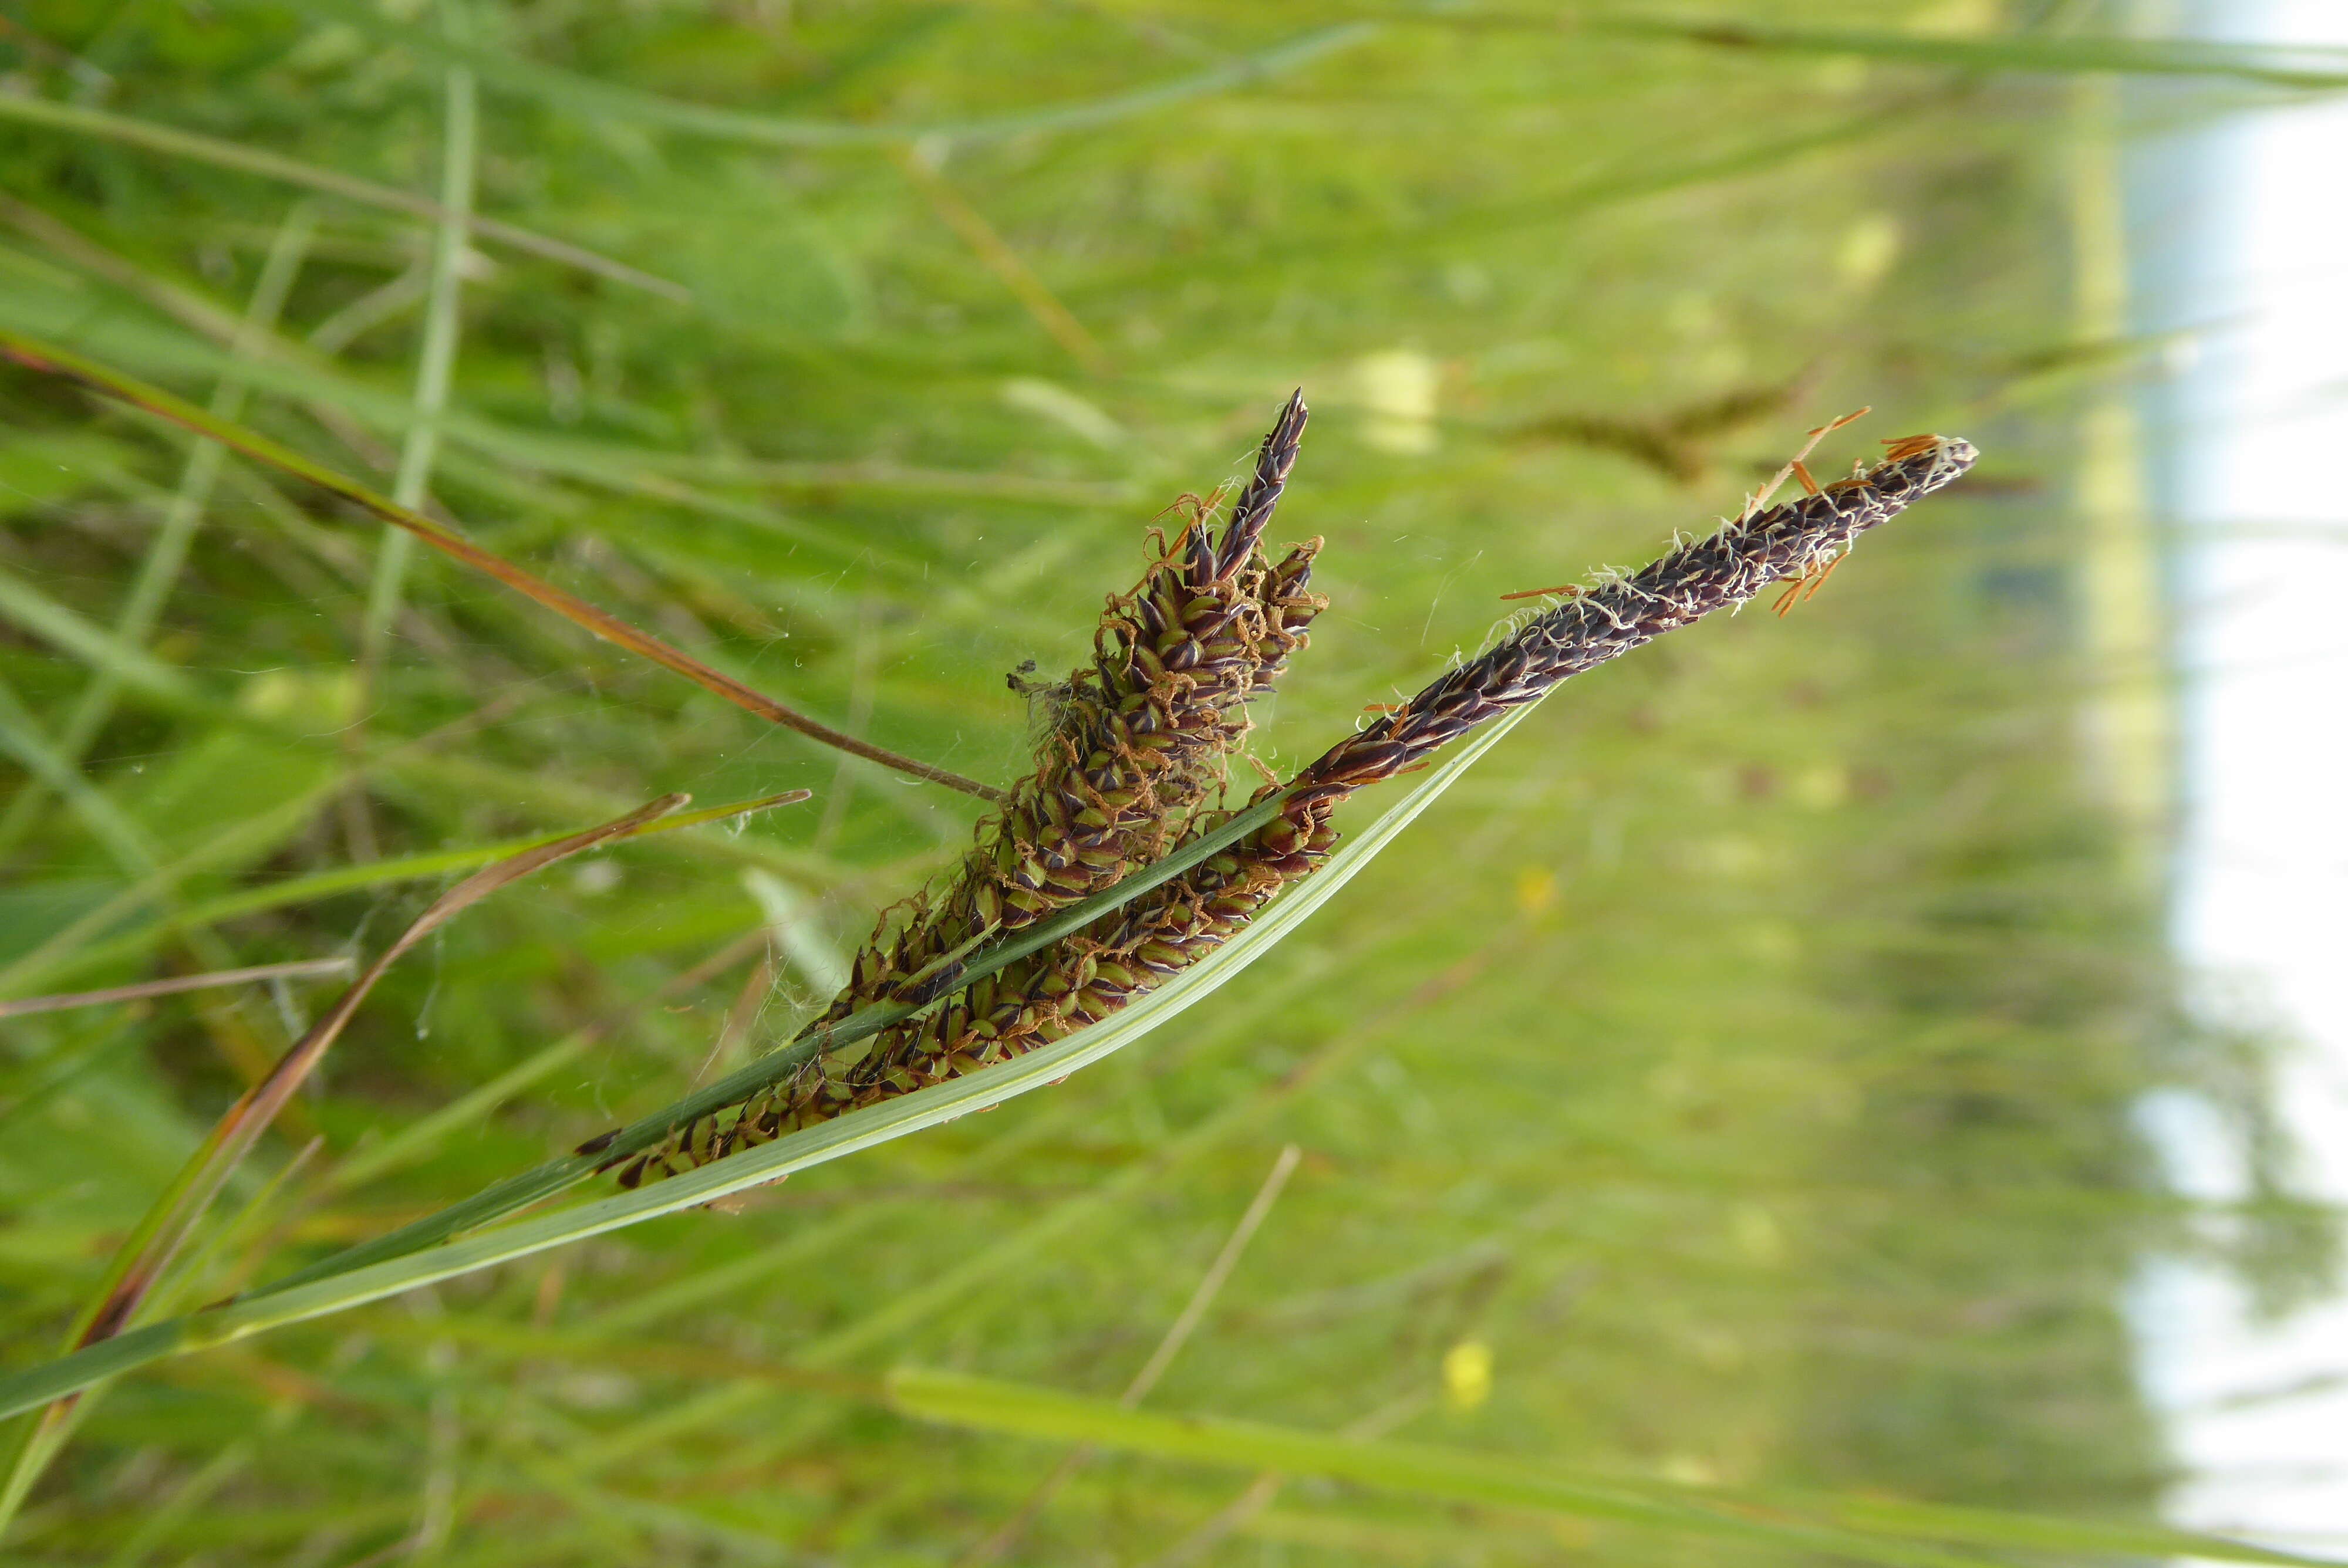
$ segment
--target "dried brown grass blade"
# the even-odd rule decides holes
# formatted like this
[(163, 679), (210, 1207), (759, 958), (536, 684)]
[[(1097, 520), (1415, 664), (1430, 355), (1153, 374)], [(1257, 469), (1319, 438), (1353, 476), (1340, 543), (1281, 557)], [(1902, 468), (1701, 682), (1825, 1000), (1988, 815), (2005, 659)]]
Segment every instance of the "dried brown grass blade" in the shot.
[[(537, 845), (475, 873), (438, 899), (367, 968), (308, 1032), (282, 1056), (267, 1076), (230, 1108), (143, 1220), (118, 1248), (98, 1290), (68, 1333), (69, 1348), (81, 1348), (118, 1335), (153, 1290), (239, 1164), (323, 1058), (380, 979), (407, 951), (466, 909), (545, 866), (643, 831), (689, 803), (690, 795), (674, 793), (605, 824), (551, 843)], [(0, 1491), (19, 1501), (67, 1438), (80, 1393), (51, 1402), (20, 1437)], [(802, 791), (730, 807), (724, 815), (738, 815), (807, 797)]]
[(194, 990), (229, 987), (251, 982), (349, 972), (355, 961), (346, 955), (172, 977), (94, 990), (55, 994), (0, 1001), (0, 1019), (118, 1002)]
[[(417, 944), (462, 912), (509, 885), (563, 858), (644, 832), (688, 804), (691, 796), (675, 793), (605, 824), (554, 842), (536, 845), (476, 873), (437, 899), (347, 989), (326, 1014), (279, 1060), (268, 1076), (230, 1108), (142, 1222), (118, 1251), (98, 1291), (68, 1334), (71, 1348), (81, 1348), (118, 1334), (156, 1286), (232, 1173), (329, 1049), (383, 974)], [(49, 1403), (18, 1440), (0, 1494), (18, 1501), (69, 1436), (79, 1393)], [(792, 792), (689, 815), (695, 822), (735, 816), (808, 799), (807, 791)]]
[(353, 982), (322, 1018), (278, 1060), (268, 1075), (227, 1111), (154, 1213), (126, 1245), (102, 1296), (75, 1341), (77, 1348), (110, 1337), (120, 1329), (149, 1293), (228, 1177), (330, 1049), (382, 976), (404, 955), (465, 909), (549, 864), (623, 835), (689, 804), (689, 795), (670, 794), (604, 825), (520, 854), (478, 872), (438, 898)]
[(1115, 364), (1096, 337), (1051, 290), (993, 224), (944, 179), (917, 147), (891, 149), (891, 159), (944, 221), (1025, 308), (1037, 323), (1092, 376), (1106, 377), (1115, 374)]
[(63, 349), (11, 331), (0, 330), (0, 354), (24, 365), (83, 385), (218, 442), (232, 450), (334, 494), (552, 610), (599, 637), (674, 671), (761, 718), (876, 764), (990, 801), (1004, 801), (1004, 793), (959, 774), (863, 742), (784, 705), (654, 637), (550, 584), (427, 518), (308, 459), (256, 431), (217, 417), (166, 391)]

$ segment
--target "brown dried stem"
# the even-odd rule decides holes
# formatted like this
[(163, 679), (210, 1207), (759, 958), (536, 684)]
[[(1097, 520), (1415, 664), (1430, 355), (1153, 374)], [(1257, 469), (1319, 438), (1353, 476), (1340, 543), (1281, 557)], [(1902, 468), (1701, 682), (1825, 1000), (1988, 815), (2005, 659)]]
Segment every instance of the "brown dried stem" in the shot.
[[(72, 1337), (77, 1348), (116, 1335), (145, 1298), (229, 1176), (326, 1054), (382, 976), (418, 942), (477, 903), (546, 866), (643, 831), (691, 802), (689, 795), (673, 793), (604, 825), (517, 853), (470, 876), (440, 897), (366, 968), (310, 1030), (279, 1059), (266, 1078), (231, 1106), (172, 1185), (118, 1255), (104, 1288)], [(798, 793), (743, 804), (736, 813), (748, 813), (806, 796)]]
[(229, 987), (251, 982), (345, 973), (355, 966), (348, 956), (336, 956), (171, 977), (93, 990), (0, 1000), (0, 1019), (134, 1000), (194, 990)]
[(175, 395), (65, 350), (15, 333), (0, 329), (0, 353), (22, 364), (88, 387), (220, 443), (232, 450), (324, 489), (552, 610), (593, 634), (687, 678), (746, 711), (826, 744), (919, 778), (995, 802), (1006, 798), (1002, 791), (846, 734), (757, 692), (658, 639), (553, 586), (426, 517), (306, 458), (256, 431), (216, 417)]

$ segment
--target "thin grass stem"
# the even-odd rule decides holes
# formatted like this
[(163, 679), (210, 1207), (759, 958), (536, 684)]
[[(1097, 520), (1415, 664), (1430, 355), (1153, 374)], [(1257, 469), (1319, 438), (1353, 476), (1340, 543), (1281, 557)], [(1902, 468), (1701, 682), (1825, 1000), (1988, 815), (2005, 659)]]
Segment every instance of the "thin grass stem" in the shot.
[(530, 97), (574, 115), (615, 119), (747, 145), (816, 149), (888, 148), (928, 141), (980, 142), (1103, 126), (1169, 107), (1268, 82), (1321, 59), (1367, 43), (1384, 31), (1376, 22), (1349, 22), (1322, 26), (1189, 75), (1090, 99), (1050, 105), (999, 116), (897, 125), (795, 119), (674, 99), (603, 81), (474, 44), (462, 44), (350, 0), (313, 0), (313, 9), (326, 11), (385, 40), (407, 46), (423, 57), (468, 64), (493, 87)]
[[(0, 971), (0, 993), (24, 983), (28, 974), (51, 977), (63, 969), (96, 968), (141, 953), (179, 931), (399, 881), (433, 877), (473, 868), (558, 840), (562, 834), (539, 834), (494, 843), (340, 866), (308, 876), (242, 889), (175, 907), (152, 923), (116, 938), (82, 944), (77, 939), (65, 962), (36, 964), (22, 973), (15, 965)], [(750, 810), (795, 804), (810, 798), (811, 791), (795, 790), (757, 800), (686, 812), (651, 825), (631, 837), (646, 837), (730, 818)], [(755, 857), (755, 852), (726, 841), (733, 853)], [(111, 907), (108, 919), (126, 911), (127, 904)], [(78, 937), (88, 937), (96, 927), (78, 927)]]
[[(160, 1286), (228, 1180), (339, 1037), (380, 978), (419, 942), (461, 913), (513, 883), (562, 859), (626, 836), (689, 804), (689, 797), (673, 794), (613, 821), (524, 852), (479, 872), (438, 898), (373, 961), (331, 1008), (219, 1122), (119, 1247), (88, 1304), (68, 1330), (67, 1345), (76, 1352), (101, 1346), (120, 1335)], [(20, 1499), (58, 1447), (52, 1438), (70, 1409), (54, 1409), (25, 1431), (12, 1466), (4, 1495)]]
[[(181, 475), (112, 630), (116, 643), (143, 649), (179, 577), (218, 481), (225, 451), (218, 443), (206, 439), (194, 443), (183, 465)], [(291, 210), (275, 232), (243, 317), (234, 326), (228, 351), (232, 362), (219, 381), (208, 408), (216, 417), (232, 423), (242, 418), (251, 384), (244, 366), (273, 331), (308, 250), (314, 229), (314, 211), (304, 201)], [(86, 689), (54, 744), (59, 760), (77, 768), (114, 710), (123, 682), (118, 671), (100, 667)], [(0, 813), (0, 862), (36, 822), (45, 801), (42, 785), (37, 780)]]
[[(504, 1072), (420, 1118), (380, 1142), (358, 1149), (326, 1171), (321, 1184), (329, 1193), (346, 1192), (385, 1173), (425, 1158), (458, 1128), (474, 1124), (498, 1106), (598, 1044), (648, 1007), (690, 991), (767, 946), (767, 930), (762, 926), (723, 945), (716, 953), (671, 979), (644, 998), (540, 1050)], [(662, 824), (648, 825), (655, 832)]]
[[(272, 179), (437, 222), (445, 215), (437, 202), (408, 192), (227, 140), (87, 107), (0, 91), (0, 118), (91, 136)], [(505, 222), (475, 215), (469, 220), (468, 229), (483, 238), (681, 302), (690, 302), (693, 294), (684, 286), (578, 246)]]
[(161, 852), (143, 827), (94, 786), (43, 733), (37, 718), (5, 681), (0, 678), (0, 749), (22, 765), (33, 779), (60, 794), (94, 840), (133, 877), (152, 873)]
[[(440, 216), (434, 230), (425, 320), (412, 395), (413, 418), (404, 437), (391, 494), (395, 505), (420, 512), (427, 503), (461, 332), (462, 273), (474, 194), (478, 130), (477, 92), (472, 71), (459, 65), (448, 67), (442, 79), (445, 101), (441, 149)], [(415, 541), (413, 535), (395, 529), (382, 535), (366, 600), (360, 653), (363, 690), (374, 690), (381, 682), (390, 629), (398, 614)], [(444, 0), (439, 8), (445, 30), (457, 35), (462, 26), (459, 0)]]
[(1076, 317), (983, 213), (948, 182), (920, 146), (891, 149), (891, 159), (936, 212), (1033, 318), (1089, 375), (1105, 378), (1114, 374), (1116, 365), (1096, 336)]
[[(1146, 1399), (1196, 1330), (1238, 1265), (1239, 1260), (1282, 1194), (1303, 1155), (1297, 1144), (1290, 1143), (1282, 1147), (1269, 1173), (1166, 1334), (1118, 1397), (1118, 1408), (1131, 1410)], [(998, 1560), (1013, 1548), (1056, 1493), (1089, 1462), (1097, 1450), (1085, 1443), (1071, 1450), (1004, 1523), (960, 1558), (961, 1568), (974, 1568)]]
[(348, 955), (330, 958), (291, 961), (163, 979), (94, 990), (0, 1001), (0, 1019), (118, 1003), (201, 989), (223, 988), (273, 979), (304, 978), (348, 972), (354, 965)]
[(903, 1368), (890, 1377), (891, 1398), (909, 1415), (975, 1430), (1104, 1445), (1179, 1462), (1319, 1476), (1466, 1504), (1567, 1514), (1662, 1532), (1913, 1568), (1982, 1568), (2008, 1559), (1951, 1547), (2200, 1558), (2227, 1562), (2332, 1568), (2338, 1561), (2179, 1530), (2075, 1522), (1982, 1510), (1921, 1508), (1891, 1501), (1869, 1513), (1866, 1500), (1682, 1484), (1523, 1464), (1492, 1453), (1316, 1432), (1211, 1416), (1157, 1414), (1056, 1390), (953, 1373)]
[[(2216, 77), (2284, 88), (2322, 91), (2348, 87), (2348, 49), (2318, 46), (2275, 46), (2183, 39), (2054, 35), (2050, 30), (1998, 36), (1972, 37), (1756, 23), (1740, 20), (1646, 17), (1618, 14), (1592, 19), (1599, 30), (1629, 36), (1671, 39), (1742, 52), (1840, 56), (1955, 69), (2076, 76), (2142, 75)], [(1471, 13), (1460, 19), (1468, 26), (1489, 23), (1511, 25), (1507, 17), (1479, 17)]]

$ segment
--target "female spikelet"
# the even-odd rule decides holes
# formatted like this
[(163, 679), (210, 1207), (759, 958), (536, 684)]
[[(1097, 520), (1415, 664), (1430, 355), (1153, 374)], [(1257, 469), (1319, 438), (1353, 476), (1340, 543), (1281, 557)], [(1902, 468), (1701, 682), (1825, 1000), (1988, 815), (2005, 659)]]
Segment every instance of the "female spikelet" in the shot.
[[(1097, 630), (1093, 661), (1052, 690), (1051, 723), (1038, 740), (1035, 771), (1014, 786), (1005, 805), (978, 826), (978, 843), (947, 888), (893, 910), (855, 960), (850, 980), (818, 1022), (833, 1021), (901, 993), (906, 981), (980, 936), (1013, 932), (1097, 892), (1166, 853), (1214, 789), (1251, 727), (1245, 703), (1277, 678), (1325, 601), (1308, 592), (1317, 538), (1272, 559), (1260, 544), (1293, 464), (1307, 413), (1300, 395), (1291, 399), (1261, 446), (1252, 472), (1219, 533), (1202, 517), (1160, 549), (1131, 592), (1111, 597)], [(757, 1101), (723, 1131), (707, 1120), (684, 1129), (666, 1145), (622, 1169), (628, 1185), (672, 1164), (693, 1164), (757, 1133), (774, 1106)], [(864, 1050), (917, 1058), (966, 1032), (971, 997), (866, 1044)]]

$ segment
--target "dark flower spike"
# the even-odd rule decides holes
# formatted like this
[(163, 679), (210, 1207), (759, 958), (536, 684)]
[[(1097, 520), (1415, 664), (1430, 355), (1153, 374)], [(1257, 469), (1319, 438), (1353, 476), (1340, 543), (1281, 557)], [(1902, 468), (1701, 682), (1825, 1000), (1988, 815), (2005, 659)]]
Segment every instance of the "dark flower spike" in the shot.
[[(923, 1002), (954, 987), (961, 957), (982, 938), (1017, 931), (1106, 889), (1169, 851), (1227, 775), (1227, 764), (1251, 729), (1245, 704), (1271, 685), (1325, 602), (1308, 590), (1317, 538), (1272, 559), (1260, 545), (1296, 457), (1307, 411), (1300, 393), (1291, 397), (1260, 447), (1250, 477), (1220, 533), (1202, 518), (1160, 551), (1130, 593), (1110, 597), (1096, 632), (1094, 660), (1058, 684), (1012, 683), (1048, 701), (1049, 726), (1038, 739), (1035, 772), (1014, 786), (1003, 808), (979, 824), (976, 846), (942, 893), (918, 896), (887, 914), (818, 1026), (886, 1001)], [(623, 1164), (621, 1177), (630, 1184), (669, 1163), (699, 1163), (716, 1132), (706, 1120), (682, 1128), (670, 1145)], [(878, 1041), (839, 1048), (859, 1055), (885, 1050)], [(1022, 972), (1050, 961), (1048, 951), (1022, 961)], [(899, 1029), (919, 1032), (934, 1020), (912, 1020)]]
[(1263, 441), (1250, 482), (1234, 504), (1230, 524), (1210, 552), (1202, 531), (1192, 530), (1192, 582), (1225, 580), (1253, 553), (1279, 500), (1297, 456), (1308, 413), (1301, 390), (1294, 392)]
[[(1258, 832), (1108, 917), (1090, 930), (981, 979), (930, 1014), (816, 1058), (719, 1125), (717, 1117), (694, 1124), (667, 1149), (628, 1166), (623, 1181), (696, 1164), (870, 1104), (1019, 1055), (1106, 1018), (1233, 937), (1281, 888), (1315, 871), (1334, 846), (1334, 810), (1356, 790), (1416, 768), (1464, 732), (1543, 695), (1560, 682), (1720, 609), (1740, 607), (1775, 583), (1815, 581), (1859, 536), (1960, 477), (1978, 456), (1962, 439), (1906, 437), (1872, 470), (1728, 524), (1708, 538), (1681, 545), (1640, 571), (1584, 587), (1325, 753), (1285, 784), (1265, 786), (1256, 799), (1283, 796), (1279, 815)], [(1229, 819), (1209, 812), (1190, 823), (1192, 838)]]

